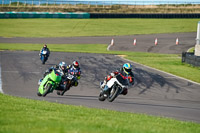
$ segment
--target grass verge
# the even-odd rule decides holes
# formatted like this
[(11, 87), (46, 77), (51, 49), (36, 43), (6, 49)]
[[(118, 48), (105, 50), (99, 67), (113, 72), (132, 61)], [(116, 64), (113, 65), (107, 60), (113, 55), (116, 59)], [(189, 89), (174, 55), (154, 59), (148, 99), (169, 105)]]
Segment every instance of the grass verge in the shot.
[(124, 35), (147, 34), (167, 33), (190, 32), (196, 32), (197, 28), (196, 29), (199, 19), (1, 19), (0, 24), (0, 36), (7, 37), (57, 37), (80, 36), (103, 36)]
[[(64, 52), (75, 52), (96, 53), (112, 54), (121, 55), (126, 55), (124, 58), (152, 67), (181, 77), (200, 83), (200, 68), (191, 66), (192, 65), (185, 64), (181, 62), (181, 57), (180, 55), (172, 54), (163, 54), (151, 53), (137, 52), (117, 51), (108, 51), (106, 50), (107, 46), (105, 43), (105, 45), (101, 44), (48, 44), (48, 48), (49, 47), (51, 51)], [(43, 45), (41, 44), (12, 44), (0, 43), (0, 50), (28, 50), (39, 51), (40, 49)]]
[(21, 98), (0, 94), (0, 128), (0, 132), (5, 133), (13, 132), (18, 133), (23, 133), (27, 132), (32, 133), (42, 133), (46, 132), (51, 133), (57, 133), (55, 132), (64, 133), (64, 132), (71, 133), (100, 133), (104, 132), (115, 133), (131, 133), (135, 132), (140, 133), (195, 133), (200, 133), (200, 125), (196, 123), (179, 121), (172, 119), (152, 116), (141, 114), (125, 113), (121, 112), (98, 109), (87, 108), (82, 106), (63, 105), (63, 104), (52, 103), (45, 101), (40, 101)]

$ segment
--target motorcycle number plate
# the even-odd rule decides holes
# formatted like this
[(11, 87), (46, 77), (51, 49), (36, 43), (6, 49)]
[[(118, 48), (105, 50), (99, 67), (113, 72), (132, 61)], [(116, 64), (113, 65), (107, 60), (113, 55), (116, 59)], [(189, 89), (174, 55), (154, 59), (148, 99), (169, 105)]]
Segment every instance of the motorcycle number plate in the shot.
[(74, 76), (72, 75), (68, 75), (67, 79), (68, 78), (69, 79), (73, 79)]

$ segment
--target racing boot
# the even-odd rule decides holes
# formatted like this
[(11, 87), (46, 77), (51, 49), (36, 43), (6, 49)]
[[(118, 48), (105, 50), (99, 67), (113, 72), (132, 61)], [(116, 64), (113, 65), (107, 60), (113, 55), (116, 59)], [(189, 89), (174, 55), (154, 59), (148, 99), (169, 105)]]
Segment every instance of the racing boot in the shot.
[(126, 88), (125, 87), (121, 93), (122, 95), (126, 95), (128, 93), (128, 89)]

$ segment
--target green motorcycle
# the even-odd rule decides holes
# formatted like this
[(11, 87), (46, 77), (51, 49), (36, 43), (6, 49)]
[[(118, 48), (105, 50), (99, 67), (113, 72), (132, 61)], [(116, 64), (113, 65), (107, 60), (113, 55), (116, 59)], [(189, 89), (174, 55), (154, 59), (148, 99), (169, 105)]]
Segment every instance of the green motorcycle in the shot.
[(50, 72), (52, 73), (47, 74), (40, 84), (38, 90), (37, 94), (38, 96), (42, 96), (45, 97), (48, 93), (52, 93), (54, 89), (56, 89), (59, 85), (61, 81), (61, 75), (60, 73), (55, 70), (57, 69), (54, 69)]

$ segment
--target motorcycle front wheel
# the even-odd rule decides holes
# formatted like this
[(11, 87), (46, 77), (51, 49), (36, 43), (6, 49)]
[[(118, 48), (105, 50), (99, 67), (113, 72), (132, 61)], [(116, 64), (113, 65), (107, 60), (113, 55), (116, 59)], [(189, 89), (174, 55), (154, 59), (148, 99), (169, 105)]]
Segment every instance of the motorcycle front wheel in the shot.
[[(107, 99), (110, 103), (111, 102), (114, 101), (117, 96), (119, 95), (120, 91), (119, 87), (114, 88), (112, 87), (110, 94)], [(112, 91), (113, 91), (113, 92), (112, 93)]]
[(50, 84), (46, 85), (45, 89), (44, 87), (45, 91), (44, 94), (42, 96), (44, 97), (48, 94), (52, 87), (52, 84), (48, 83)]
[(42, 55), (43, 56), (42, 59), (42, 64), (45, 64), (45, 57), (46, 56)]
[(39, 96), (41, 96), (43, 95), (39, 92), (37, 92), (38, 97)]
[(98, 99), (100, 100), (98, 101), (105, 101), (106, 97), (104, 97), (104, 93), (101, 92)]

